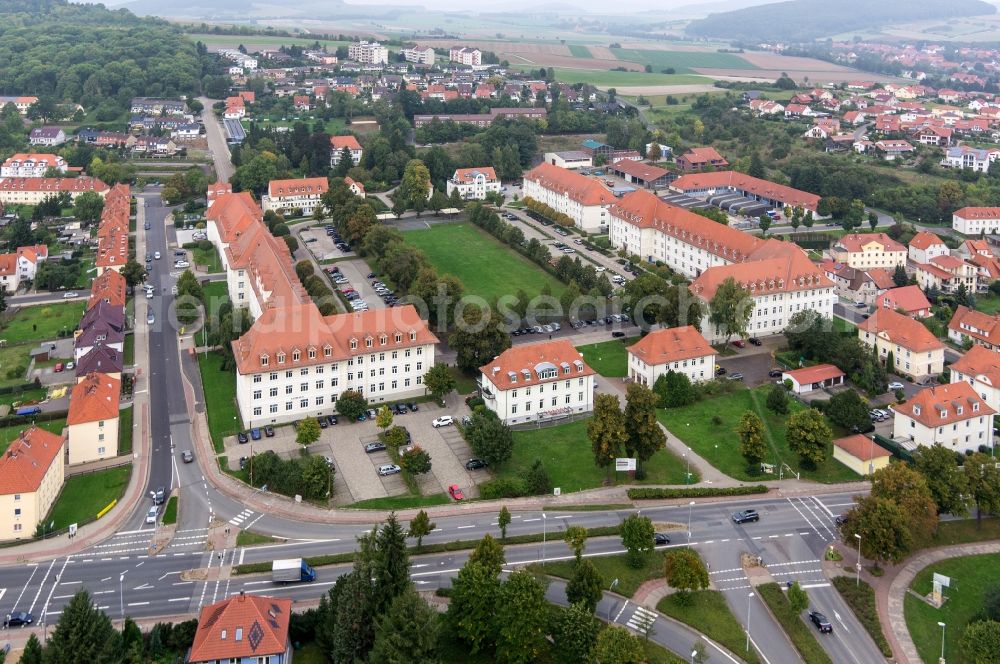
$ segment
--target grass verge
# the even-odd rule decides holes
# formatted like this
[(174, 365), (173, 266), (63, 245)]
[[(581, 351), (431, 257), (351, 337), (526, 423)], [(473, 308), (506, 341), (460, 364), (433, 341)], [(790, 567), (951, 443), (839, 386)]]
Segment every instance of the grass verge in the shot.
[(276, 543), (282, 541), (273, 537), (249, 531), (242, 531), (237, 534), (236, 543), (237, 546), (252, 546), (264, 544)]
[(703, 590), (689, 593), (687, 600), (683, 600), (676, 594), (670, 595), (661, 600), (656, 607), (658, 611), (688, 625), (724, 646), (750, 664), (759, 664), (760, 660), (756, 650), (745, 650), (745, 631), (732, 613), (721, 592), (712, 590)]
[(134, 358), (135, 354), (135, 336), (133, 332), (125, 336), (123, 347), (123, 363), (125, 367), (132, 366), (135, 362)]
[(366, 509), (399, 510), (413, 508), (448, 504), (451, 500), (447, 494), (442, 493), (425, 496), (417, 495), (392, 496), (361, 501), (346, 506), (350, 508)]
[(49, 515), (48, 520), (53, 521), (55, 530), (60, 530), (74, 523), (84, 523), (94, 520), (99, 512), (121, 496), (128, 482), (131, 466), (125, 466), (73, 477), (66, 480), (62, 490)]
[[(596, 556), (588, 558), (602, 576), (604, 590), (611, 590), (610, 585), (617, 578), (616, 592), (630, 599), (644, 582), (663, 577), (664, 571), (664, 551), (653, 551), (644, 557), (644, 565), (638, 569), (628, 566), (626, 554), (603, 556)], [(528, 565), (529, 569), (569, 580), (574, 572), (576, 564), (575, 560), (564, 560)]]
[(981, 526), (977, 526), (976, 519), (972, 518), (954, 521), (944, 521), (939, 523), (937, 532), (928, 540), (918, 544), (918, 548), (930, 548), (1000, 539), (1000, 517), (983, 517)]
[(793, 611), (784, 593), (776, 583), (768, 583), (757, 587), (757, 591), (787, 635), (806, 664), (832, 664), (832, 660), (821, 647), (814, 633), (806, 624), (801, 617)]
[(163, 514), (162, 523), (165, 525), (169, 525), (176, 524), (177, 520), (178, 504), (178, 500), (177, 496), (171, 496), (167, 502)]
[(837, 589), (882, 653), (887, 658), (892, 657), (892, 651), (886, 638), (878, 617), (874, 590), (866, 583), (857, 581), (845, 576), (837, 576), (832, 579), (833, 586)]
[(133, 444), (132, 446), (133, 436), (133, 420), (134, 406), (130, 406), (119, 411), (119, 426), (118, 455), (128, 455), (132, 454)]
[(236, 434), (240, 430), (241, 424), (236, 404), (236, 384), (234, 371), (222, 371), (223, 356), (217, 352), (199, 353), (198, 359), (204, 392), (208, 424), (214, 448), (218, 454), (224, 450), (223, 440), (225, 436)]
[(639, 338), (634, 337), (626, 339), (616, 339), (604, 342), (580, 346), (576, 349), (582, 354), (586, 363), (601, 375), (607, 377), (623, 377), (627, 375), (627, 347), (636, 342)]

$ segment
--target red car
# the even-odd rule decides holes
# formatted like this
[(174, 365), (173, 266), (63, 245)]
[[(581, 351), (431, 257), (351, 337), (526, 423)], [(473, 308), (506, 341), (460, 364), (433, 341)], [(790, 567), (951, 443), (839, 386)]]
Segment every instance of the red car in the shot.
[(738, 339), (731, 342), (731, 345), (738, 348), (745, 348), (746, 344), (743, 340)]
[(64, 370), (64, 366), (63, 363), (57, 363), (54, 368), (54, 371), (58, 373), (58, 372), (62, 372)]
[(464, 500), (464, 494), (461, 488), (457, 485), (450, 485), (448, 489), (449, 494), (454, 500), (459, 501)]

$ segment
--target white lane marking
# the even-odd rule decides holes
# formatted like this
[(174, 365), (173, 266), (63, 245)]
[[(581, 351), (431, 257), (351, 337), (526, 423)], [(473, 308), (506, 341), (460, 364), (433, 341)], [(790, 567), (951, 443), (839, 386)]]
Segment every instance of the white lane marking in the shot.
[(171, 602), (186, 601), (190, 598), (183, 597), (179, 597), (181, 598), (175, 598), (169, 599), (166, 601)]
[(835, 516), (831, 510), (825, 505), (823, 503), (816, 495), (810, 496), (814, 502), (818, 505), (818, 507), (825, 511), (830, 518), (834, 518)]
[(802, 498), (799, 498), (800, 503), (816, 520), (824, 530), (828, 533), (830, 537), (826, 538), (828, 541), (837, 539), (837, 534), (832, 531), (827, 524), (827, 522), (821, 513), (818, 514), (810, 502)]
[(127, 606), (145, 606), (150, 604), (149, 600), (142, 602), (133, 602), (127, 603)]
[(700, 637), (718, 651), (721, 655), (725, 657), (734, 664), (739, 664), (739, 661), (735, 659), (724, 650), (720, 646), (710, 639), (703, 634), (701, 634)]
[(813, 530), (817, 536), (824, 537), (819, 531), (812, 523), (802, 512), (795, 504), (790, 498), (785, 498), (788, 502), (795, 510), (807, 523)]
[[(32, 613), (44, 586), (55, 564), (56, 560), (54, 559), (50, 564), (50, 565), (38, 587), (38, 590), (27, 611), (28, 613)], [(65, 562), (64, 565), (65, 568)]]
[(466, 525), (462, 526), (458, 526), (457, 529), (464, 529), (475, 528), (475, 525)]
[(802, 585), (801, 588), (805, 589), (829, 587), (832, 584), (828, 583), (819, 583)]
[(622, 615), (629, 604), (629, 600), (626, 600), (624, 604), (620, 610), (615, 616), (613, 622), (617, 623), (621, 615)]

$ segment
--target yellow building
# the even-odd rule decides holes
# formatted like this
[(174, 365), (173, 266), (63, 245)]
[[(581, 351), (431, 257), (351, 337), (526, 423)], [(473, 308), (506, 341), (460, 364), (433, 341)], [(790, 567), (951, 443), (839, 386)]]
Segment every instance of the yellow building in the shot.
[(21, 434), (0, 457), (0, 540), (31, 538), (34, 534), (37, 524), (45, 518), (61, 490), (64, 479), (64, 438), (33, 426)]
[(88, 375), (73, 387), (67, 420), (68, 462), (71, 465), (117, 456), (119, 424), (119, 408), (120, 380), (108, 375), (94, 372)]
[(889, 465), (891, 457), (890, 452), (875, 443), (873, 439), (860, 434), (833, 440), (833, 456), (835, 460), (839, 461), (852, 470), (860, 475), (869, 475), (880, 469)]

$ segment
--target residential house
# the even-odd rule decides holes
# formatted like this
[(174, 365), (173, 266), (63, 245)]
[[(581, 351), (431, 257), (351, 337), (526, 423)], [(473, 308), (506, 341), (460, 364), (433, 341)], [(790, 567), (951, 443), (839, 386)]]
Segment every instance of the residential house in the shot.
[(925, 231), (919, 231), (911, 240), (908, 245), (908, 256), (909, 260), (918, 263), (929, 263), (931, 259), (949, 254), (949, 250), (947, 246), (938, 235)]
[(119, 423), (119, 404), (121, 384), (119, 379), (96, 372), (86, 376), (72, 388), (67, 419), (67, 462), (71, 465), (113, 457), (118, 454)]
[(535, 200), (548, 206), (556, 211), (569, 216), (577, 227), (587, 232), (604, 232), (610, 221), (608, 209), (616, 200), (613, 193), (599, 181), (572, 171), (547, 163), (543, 163), (523, 175), (523, 197)]
[(958, 305), (948, 325), (948, 335), (950, 339), (959, 345), (963, 345), (971, 341), (974, 345), (980, 345), (994, 351), (1000, 352), (1000, 315), (992, 315), (972, 309), (963, 305)]
[(899, 139), (885, 139), (874, 142), (874, 149), (887, 161), (891, 161), (908, 155), (914, 151), (914, 147), (909, 142)]
[(944, 160), (941, 161), (941, 165), (946, 167), (964, 169), (970, 169), (976, 172), (987, 173), (991, 162), (989, 153), (986, 149), (973, 148), (966, 145), (961, 145), (946, 149)]
[(30, 145), (55, 146), (61, 145), (66, 142), (66, 134), (62, 128), (55, 126), (43, 126), (31, 130), (29, 137), (29, 141)]
[(989, 407), (996, 411), (1000, 412), (1000, 353), (983, 345), (976, 344), (949, 366), (951, 383), (967, 382)]
[(760, 99), (754, 99), (749, 102), (748, 107), (752, 113), (759, 116), (776, 115), (784, 115), (785, 107), (781, 104), (775, 101)]
[(225, 103), (225, 108), (223, 114), (223, 118), (231, 120), (238, 120), (246, 116), (246, 106), (243, 98), (239, 96), (231, 96), (226, 98)]
[(676, 164), (679, 169), (684, 172), (702, 172), (709, 168), (717, 170), (725, 169), (729, 166), (729, 162), (712, 147), (699, 147), (693, 148), (676, 158)]
[(238, 595), (231, 596), (216, 603), (202, 607), (192, 645), (186, 659), (188, 664), (217, 664), (221, 662), (247, 664), (292, 664), (293, 646), (289, 633), (292, 600), (245, 594), (242, 590)]
[(261, 209), (265, 212), (270, 210), (282, 215), (287, 215), (298, 209), (305, 216), (312, 215), (317, 206), (322, 205), (321, 198), (328, 189), (328, 181), (326, 177), (279, 180), (269, 181), (268, 194), (261, 199)]
[(198, 139), (201, 135), (201, 126), (197, 123), (182, 123), (171, 131), (171, 138), (176, 140), (187, 141)]
[(312, 104), (309, 95), (293, 95), (293, 107), (298, 111), (306, 111), (310, 110)]
[(686, 375), (691, 382), (711, 380), (715, 378), (715, 367), (717, 352), (693, 325), (675, 328), (663, 328), (652, 331), (640, 338), (638, 342), (627, 348), (628, 356), (628, 379), (651, 388), (660, 376), (671, 371)]
[(79, 328), (74, 341), (74, 359), (78, 360), (98, 345), (108, 346), (122, 353), (125, 334), (125, 316), (124, 307), (113, 305), (99, 301), (96, 305), (87, 310), (81, 320)]
[(891, 453), (880, 445), (874, 443), (874, 438), (868, 435), (856, 434), (833, 440), (833, 457), (861, 476), (869, 475), (888, 466), (891, 460)]
[(38, 525), (47, 515), (61, 491), (64, 480), (64, 438), (32, 425), (21, 432), (0, 457), (0, 514), (5, 515), (0, 521), (0, 540), (15, 540), (32, 538)]
[(950, 255), (934, 257), (927, 263), (915, 264), (915, 274), (918, 285), (926, 291), (931, 288), (935, 288), (939, 291), (949, 293), (956, 292), (963, 284), (969, 294), (977, 292), (979, 270), (977, 266), (961, 259)]
[(479, 49), (464, 47), (452, 46), (449, 51), (449, 60), (456, 63), (473, 67), (482, 65), (482, 53)]
[(953, 212), (952, 228), (963, 235), (992, 235), (1000, 232), (1000, 207), (964, 207)]
[(232, 187), (231, 183), (225, 182), (216, 182), (208, 186), (206, 194), (207, 208), (211, 208), (216, 199), (224, 194), (232, 193)]
[(782, 372), (781, 382), (790, 381), (792, 386), (792, 392), (799, 395), (819, 390), (843, 385), (845, 380), (845, 373), (835, 365), (829, 364), (821, 364)]
[(893, 439), (898, 440), (908, 439), (913, 446), (930, 446), (939, 444), (955, 452), (975, 451), (981, 446), (993, 447), (993, 423), (996, 410), (990, 407), (966, 381), (925, 388), (901, 405), (890, 405), (895, 414), (893, 425)]
[(916, 285), (909, 285), (888, 290), (878, 296), (875, 303), (878, 308), (893, 310), (914, 318), (925, 318), (931, 315), (931, 305), (923, 291)]
[(882, 268), (891, 270), (898, 266), (905, 266), (907, 258), (907, 248), (884, 233), (854, 233), (844, 236), (835, 242), (831, 248), (831, 254), (834, 261), (859, 269)]
[(69, 170), (67, 163), (61, 156), (52, 154), (30, 153), (31, 154), (19, 153), (8, 158), (0, 167), (0, 177), (43, 177), (50, 171), (65, 173)]
[(36, 96), (12, 96), (2, 95), (0, 98), (0, 108), (12, 103), (13, 104), (21, 116), (25, 116), (31, 105), (32, 105), (39, 100)]
[(939, 374), (943, 371), (944, 361), (944, 344), (939, 340), (922, 324), (914, 319), (890, 309), (877, 308), (875, 312), (867, 319), (858, 324), (858, 336), (863, 343), (876, 349), (880, 358), (885, 361), (891, 352), (893, 359), (893, 366), (887, 367), (887, 370), (918, 379)]
[(932, 125), (920, 128), (916, 133), (916, 140), (921, 144), (939, 147), (950, 147), (953, 133), (953, 128)]
[(484, 167), (480, 168), (471, 168), (457, 169), (446, 185), (446, 193), (450, 198), (455, 190), (463, 200), (485, 200), (487, 193), (499, 193), (501, 189), (501, 184), (492, 167)]
[(872, 268), (865, 270), (854, 268), (842, 263), (836, 263), (832, 261), (824, 261), (820, 266), (827, 278), (831, 280), (835, 286), (838, 297), (846, 299), (859, 304), (872, 305), (880, 295), (893, 286), (892, 275), (880, 268)]
[(37, 205), (47, 198), (66, 193), (74, 200), (77, 196), (88, 191), (97, 193), (103, 197), (107, 194), (109, 189), (107, 185), (101, 181), (87, 176), (74, 178), (12, 177), (0, 179), (0, 203), (7, 205)]
[(493, 411), (505, 424), (511, 425), (529, 422), (545, 422), (588, 413), (593, 410), (595, 378), (596, 372), (585, 363), (582, 355), (567, 338), (515, 346), (506, 350), (492, 361), (480, 368), (479, 386), (486, 407)]
[(131, 114), (143, 114), (156, 116), (167, 115), (184, 115), (186, 111), (185, 101), (177, 100), (142, 97), (132, 98), (130, 109)]
[(343, 157), (345, 149), (350, 154), (352, 165), (359, 165), (363, 156), (363, 151), (362, 147), (355, 136), (351, 135), (346, 135), (342, 136), (330, 136), (330, 165), (334, 166), (338, 165)]
[(97, 345), (79, 359), (76, 363), (74, 371), (78, 382), (84, 381), (90, 374), (97, 373), (120, 381), (124, 365), (123, 354), (111, 347), (102, 345)]
[(356, 196), (363, 198), (366, 196), (365, 188), (363, 183), (356, 181), (349, 177), (345, 176), (344, 181), (350, 191)]

